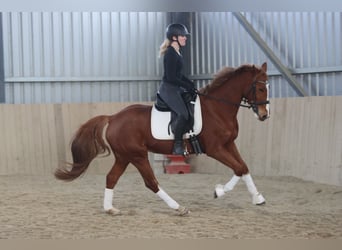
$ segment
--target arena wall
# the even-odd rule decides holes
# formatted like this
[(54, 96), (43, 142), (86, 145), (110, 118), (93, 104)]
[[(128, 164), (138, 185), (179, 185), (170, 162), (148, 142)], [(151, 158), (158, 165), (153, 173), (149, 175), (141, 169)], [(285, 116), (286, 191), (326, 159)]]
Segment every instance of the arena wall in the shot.
[[(271, 118), (263, 122), (257, 121), (251, 111), (247, 109), (240, 109), (239, 116), (240, 131), (237, 144), (243, 157), (248, 165), (253, 175), (268, 176), (293, 176), (306, 180), (335, 185), (342, 186), (342, 96), (329, 97), (279, 98), (271, 100)], [(71, 160), (69, 144), (73, 134), (80, 125), (90, 118), (100, 114), (112, 114), (132, 103), (87, 103), (80, 104), (0, 104), (0, 129), (1, 133), (0, 156), (0, 175), (7, 175), (21, 174), (26, 175), (50, 175), (60, 163)], [(204, 155), (192, 156), (189, 160), (192, 166), (192, 171), (199, 173), (216, 173), (229, 174), (233, 172), (218, 162)], [(88, 173), (106, 173), (113, 163), (113, 155), (105, 158), (97, 158), (90, 167)], [(154, 166), (160, 164), (161, 156), (152, 154), (150, 158)], [(135, 171), (131, 166), (129, 171)]]

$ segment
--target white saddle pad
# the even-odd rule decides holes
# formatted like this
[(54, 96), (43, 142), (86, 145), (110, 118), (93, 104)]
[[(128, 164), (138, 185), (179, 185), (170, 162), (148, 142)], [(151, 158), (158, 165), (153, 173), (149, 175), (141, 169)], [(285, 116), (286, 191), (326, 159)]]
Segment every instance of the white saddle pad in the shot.
[[(172, 140), (174, 139), (174, 135), (170, 128), (170, 135), (168, 131), (168, 127), (171, 117), (171, 112), (162, 112), (157, 110), (154, 105), (153, 105), (151, 113), (151, 130), (152, 134), (155, 139), (164, 140)], [(198, 96), (195, 101), (194, 114), (194, 128), (193, 126), (194, 131), (193, 131), (196, 135), (200, 133), (202, 128), (202, 121), (201, 110), (200, 99)], [(191, 134), (187, 133), (182, 137), (188, 139), (190, 135)]]

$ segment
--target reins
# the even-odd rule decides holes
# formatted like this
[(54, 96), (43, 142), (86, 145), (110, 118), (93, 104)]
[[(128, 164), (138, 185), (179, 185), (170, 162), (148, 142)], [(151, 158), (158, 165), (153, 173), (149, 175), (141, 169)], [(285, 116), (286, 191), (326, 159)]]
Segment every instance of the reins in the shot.
[[(251, 108), (252, 106), (250, 104), (248, 105), (240, 103), (231, 102), (221, 98), (217, 98), (209, 95), (207, 94), (205, 94), (198, 92), (197, 91), (197, 95), (200, 95), (213, 100), (224, 103), (224, 104), (238, 106), (242, 107)], [(249, 102), (244, 98), (241, 100), (245, 103)]]

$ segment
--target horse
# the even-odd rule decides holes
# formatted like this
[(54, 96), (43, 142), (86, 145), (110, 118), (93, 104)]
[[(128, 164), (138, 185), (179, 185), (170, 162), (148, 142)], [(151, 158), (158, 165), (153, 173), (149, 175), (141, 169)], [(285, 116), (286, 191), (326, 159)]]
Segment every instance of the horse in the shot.
[[(71, 141), (72, 163), (67, 163), (57, 168), (54, 173), (56, 178), (65, 181), (71, 181), (79, 177), (86, 171), (93, 159), (99, 155), (107, 156), (113, 153), (115, 160), (113, 166), (106, 176), (106, 186), (104, 191), (103, 208), (106, 213), (113, 215), (118, 215), (122, 212), (113, 205), (114, 188), (130, 162), (136, 167), (143, 179), (145, 186), (153, 192), (180, 216), (190, 213), (189, 209), (181, 205), (164, 191), (155, 176), (148, 159), (148, 152), (168, 155), (172, 153), (173, 140), (159, 140), (154, 138), (151, 133), (151, 125), (150, 121), (152, 105), (132, 104), (112, 115), (99, 115), (88, 120), (77, 130)], [(267, 63), (266, 62), (259, 66), (252, 64), (244, 64), (238, 67), (224, 67), (214, 75), (213, 80), (197, 91), (197, 96), (200, 100), (203, 123), (202, 129), (198, 136), (198, 140), (205, 154), (217, 160), (233, 170), (233, 176), (225, 185), (219, 184), (215, 186), (214, 194), (215, 198), (220, 197), (233, 189), (240, 179), (244, 181), (252, 197), (252, 203), (256, 205), (265, 204), (265, 198), (258, 191), (254, 183), (248, 168), (241, 156), (234, 141), (238, 135), (238, 124), (237, 115), (240, 107), (247, 107), (252, 109), (258, 120), (263, 121), (269, 118), (269, 111)], [(190, 149), (188, 154), (194, 154), (188, 141), (184, 141), (186, 147)]]

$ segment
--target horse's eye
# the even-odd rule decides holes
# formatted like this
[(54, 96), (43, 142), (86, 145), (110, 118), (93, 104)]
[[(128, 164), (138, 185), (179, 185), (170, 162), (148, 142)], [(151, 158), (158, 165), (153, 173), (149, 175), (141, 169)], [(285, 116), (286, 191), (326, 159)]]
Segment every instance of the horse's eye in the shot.
[(261, 92), (264, 92), (265, 90), (261, 88), (257, 89)]

